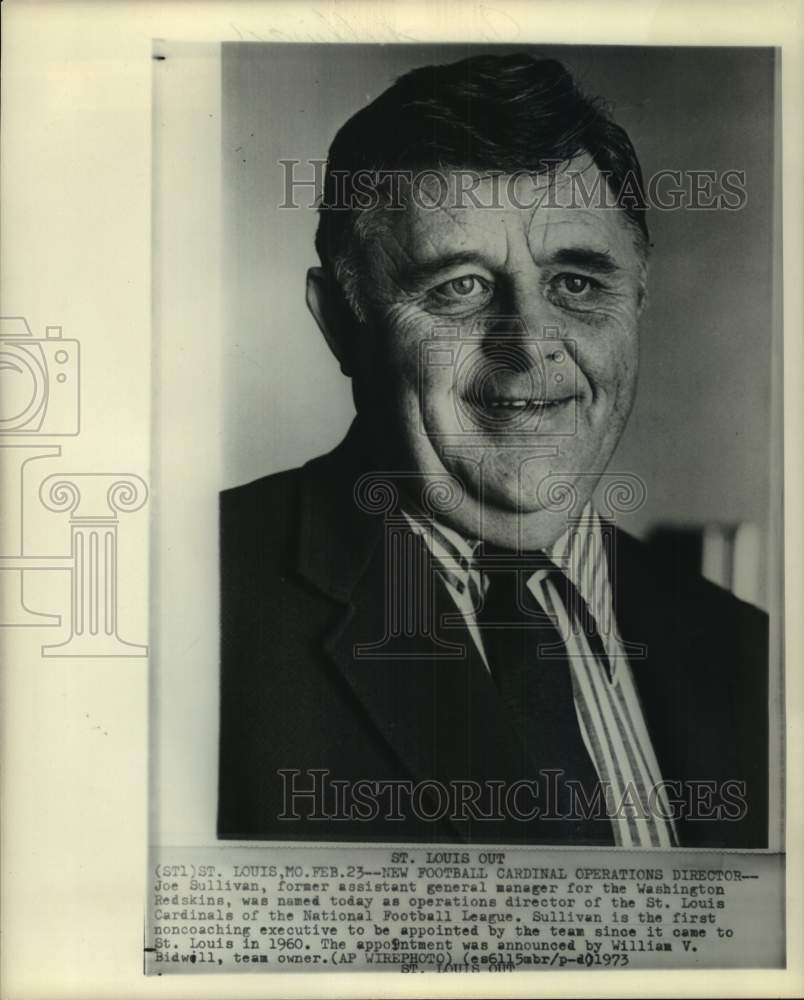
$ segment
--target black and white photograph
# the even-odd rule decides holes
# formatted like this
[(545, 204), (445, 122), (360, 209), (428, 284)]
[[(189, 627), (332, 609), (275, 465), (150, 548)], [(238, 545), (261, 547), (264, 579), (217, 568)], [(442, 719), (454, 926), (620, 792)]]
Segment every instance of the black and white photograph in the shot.
[(781, 406), (773, 296), (780, 262), (774, 207), (776, 53), (770, 49), (418, 46), (242, 46), (222, 49), (225, 280), (224, 461), (228, 481), (220, 503), (221, 682), (218, 837), (232, 839), (389, 841), (737, 848), (769, 847), (769, 795), (780, 792), (779, 746), (770, 744), (769, 710), (779, 702), (781, 452), (773, 436)]
[(802, 987), (802, 584), (802, 251), (801, 4), (707, 1), (656, 5), (562, 0), (187, 3), (8, 0), (3, 5), (0, 374), (0, 689), (2, 904), (0, 994), (10, 1000), (218, 997), (801, 996)]

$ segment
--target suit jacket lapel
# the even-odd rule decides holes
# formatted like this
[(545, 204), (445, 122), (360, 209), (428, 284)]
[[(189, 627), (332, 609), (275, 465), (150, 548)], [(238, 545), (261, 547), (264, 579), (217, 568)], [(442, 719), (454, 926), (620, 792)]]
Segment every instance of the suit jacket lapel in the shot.
[(510, 769), (510, 727), (504, 721), (497, 692), (467, 630), (441, 579), (433, 572), (430, 557), (422, 540), (410, 533), (413, 558), (420, 558), (424, 572), (416, 574), (418, 582), (412, 616), (402, 629), (389, 620), (389, 568), (380, 548), (355, 588), (342, 619), (325, 642), (327, 650), (374, 723), (415, 780), (478, 779), (485, 772), (507, 779)]
[[(376, 728), (413, 781), (516, 780), (527, 774), (524, 758), (501, 705), (497, 691), (451, 597), (434, 569), (425, 543), (415, 534), (390, 527), (384, 512), (373, 514), (355, 501), (355, 485), (368, 466), (354, 425), (345, 442), (335, 452), (304, 467), (298, 572), (342, 606), (337, 621), (324, 642), (325, 650), (366, 713), (367, 722)], [(467, 824), (452, 823), (459, 836), (466, 836)]]
[[(355, 425), (345, 440), (333, 453), (307, 464), (303, 471), (297, 570), (301, 576), (339, 605), (336, 622), (324, 641), (325, 652), (375, 728), (413, 781), (437, 780), (514, 781), (533, 776), (501, 706), (497, 692), (454, 605), (426, 556), (419, 565), (419, 595), (428, 594), (431, 627), (406, 628), (389, 620), (389, 569), (386, 548), (387, 527), (383, 511), (372, 512), (356, 502), (356, 486), (371, 463), (366, 460)], [(646, 558), (646, 546), (614, 528), (610, 569), (615, 615), (620, 637), (626, 643), (634, 681), (663, 779), (685, 782), (721, 780), (741, 773), (732, 742), (717, 738), (717, 732), (734, 732), (727, 699), (722, 699), (722, 709), (712, 708), (718, 699), (706, 698), (707, 712), (697, 692), (707, 689), (709, 658), (719, 655), (717, 636), (710, 642), (702, 613), (674, 579), (666, 580)], [(540, 833), (521, 823), (511, 841), (525, 835), (536, 841)], [(466, 824), (452, 823), (459, 837), (469, 836)], [(687, 823), (678, 824), (683, 844), (687, 838)], [(697, 843), (704, 832), (698, 824), (692, 838)], [(444, 614), (454, 622), (445, 628)], [(484, 839), (475, 826), (474, 839)], [(488, 824), (489, 841), (496, 836)]]
[[(615, 612), (621, 640), (644, 646), (644, 657), (628, 656), (631, 670), (662, 778), (684, 783), (687, 795), (695, 782), (727, 780), (740, 774), (734, 742), (722, 735), (735, 731), (726, 692), (720, 699), (705, 696), (712, 672), (711, 658), (718, 655), (718, 644), (693, 597), (646, 558), (647, 547), (617, 529), (615, 535), (611, 573)], [(692, 828), (684, 818), (677, 825), (683, 846), (691, 833), (696, 843), (706, 832), (699, 821)], [(720, 706), (721, 718), (713, 717), (713, 704)]]

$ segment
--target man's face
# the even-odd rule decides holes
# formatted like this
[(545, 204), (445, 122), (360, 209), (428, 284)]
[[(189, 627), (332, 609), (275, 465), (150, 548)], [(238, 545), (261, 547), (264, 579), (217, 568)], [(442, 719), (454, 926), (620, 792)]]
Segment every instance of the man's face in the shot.
[[(365, 239), (363, 291), (368, 319), (356, 357), (355, 386), (359, 409), (401, 466), (433, 477), (446, 472), (458, 477), (471, 499), (482, 501), (487, 515), (537, 518), (555, 479), (570, 483), (584, 503), (615, 448), (632, 406), (637, 370), (637, 319), (642, 296), (643, 264), (622, 211), (601, 207), (567, 207), (569, 198), (559, 190), (548, 200), (544, 180), (524, 176), (510, 189), (496, 179), (500, 208), (490, 208), (492, 178), (486, 178), (476, 192), (479, 203), (428, 209), (412, 202), (404, 212), (386, 213)], [(584, 165), (587, 190), (596, 182), (596, 167)], [(559, 173), (556, 185), (568, 184), (567, 175)]]

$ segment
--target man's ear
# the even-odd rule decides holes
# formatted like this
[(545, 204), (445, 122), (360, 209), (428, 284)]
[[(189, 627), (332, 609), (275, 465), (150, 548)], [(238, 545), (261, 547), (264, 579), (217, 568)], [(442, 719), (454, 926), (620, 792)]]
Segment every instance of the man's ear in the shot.
[(307, 271), (306, 294), (307, 306), (315, 319), (331, 350), (339, 362), (342, 372), (350, 378), (353, 373), (352, 359), (355, 348), (355, 336), (357, 321), (339, 286), (323, 267), (312, 267)]
[(648, 300), (648, 290), (646, 284), (642, 284), (638, 292), (637, 309), (637, 317), (639, 318), (647, 307), (649, 303)]
[(639, 282), (637, 298), (637, 317), (639, 318), (648, 304), (648, 264), (647, 260), (643, 260), (640, 269)]
[(647, 288), (643, 285), (638, 289), (637, 298), (637, 318), (640, 318), (648, 303), (648, 297)]

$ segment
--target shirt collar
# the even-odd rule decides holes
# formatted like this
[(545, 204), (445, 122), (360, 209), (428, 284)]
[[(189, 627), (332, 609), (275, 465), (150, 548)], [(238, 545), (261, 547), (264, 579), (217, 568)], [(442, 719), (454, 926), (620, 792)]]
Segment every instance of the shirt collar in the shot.
[(468, 540), (457, 531), (421, 513), (415, 514), (402, 510), (413, 532), (422, 537), (436, 560), (439, 569), (449, 584), (462, 593), (469, 586), (472, 579), (481, 589), (485, 589), (483, 575), (477, 563), (476, 554), (481, 543), (477, 540)]
[[(602, 536), (599, 516), (589, 500), (579, 517), (573, 520), (556, 540), (545, 550), (545, 554), (560, 570), (566, 574), (595, 614), (599, 612), (603, 585), (608, 591), (608, 567)], [(469, 585), (472, 576), (483, 591), (487, 582), (475, 558), (481, 544), (479, 540), (465, 538), (460, 532), (422, 513), (415, 513), (405, 510), (403, 514), (414, 532), (424, 538), (441, 571), (449, 583), (461, 592)], [(537, 570), (534, 576), (546, 575), (547, 570)]]

